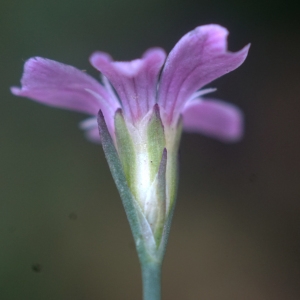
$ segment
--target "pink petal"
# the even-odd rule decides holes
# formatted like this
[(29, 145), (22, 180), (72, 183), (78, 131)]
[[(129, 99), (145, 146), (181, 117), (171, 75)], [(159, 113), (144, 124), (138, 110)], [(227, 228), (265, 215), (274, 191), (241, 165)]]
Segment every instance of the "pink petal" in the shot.
[[(103, 104), (104, 106), (111, 106), (111, 110), (116, 106), (115, 102), (108, 105), (104, 102), (113, 102), (108, 92), (94, 79), (82, 71), (70, 66), (51, 60), (38, 57), (29, 59), (25, 64), (23, 76), (21, 80), (22, 88), (12, 87), (11, 89), (12, 93), (18, 96), (22, 96), (27, 97), (44, 104), (57, 107), (69, 109), (94, 115), (96, 115)], [(89, 91), (92, 91), (98, 95), (98, 99)], [(102, 104), (99, 98), (102, 99)]]
[(82, 121), (79, 125), (80, 129), (84, 130), (85, 131), (85, 135), (88, 140), (95, 143), (101, 143), (100, 138), (98, 126), (97, 117), (91, 117), (87, 119)]
[(160, 70), (165, 60), (166, 54), (161, 48), (154, 48), (147, 51), (141, 59), (137, 59), (129, 62), (114, 62), (108, 54), (101, 52), (97, 52), (92, 55), (90, 59), (91, 64), (106, 76), (112, 84), (117, 92), (121, 100), (124, 113), (125, 116), (134, 122), (139, 120), (152, 108), (156, 101), (156, 89)]
[(169, 55), (162, 73), (160, 85), (158, 92), (158, 103), (164, 108), (166, 113), (169, 117), (168, 121), (170, 123), (178, 117), (185, 103), (191, 96), (194, 92), (215, 79), (239, 67), (244, 61), (248, 53), (249, 45), (239, 51), (234, 53), (227, 51), (227, 39), (228, 31), (224, 28), (218, 25), (201, 26), (183, 36), (175, 46)]
[(243, 113), (235, 106), (219, 100), (209, 99), (211, 100), (196, 100), (187, 105), (183, 112), (183, 121), (184, 129), (189, 132), (197, 132), (220, 140), (224, 142), (234, 142), (240, 140), (243, 134)]
[(98, 126), (95, 128), (93, 128), (86, 131), (85, 134), (86, 138), (91, 142), (99, 144), (101, 143), (100, 138)]

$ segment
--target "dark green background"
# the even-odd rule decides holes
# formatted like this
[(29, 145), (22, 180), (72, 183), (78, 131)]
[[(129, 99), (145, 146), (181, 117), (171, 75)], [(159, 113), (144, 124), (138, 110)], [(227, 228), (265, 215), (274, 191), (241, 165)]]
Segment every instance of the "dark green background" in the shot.
[(199, 25), (217, 23), (227, 27), (231, 33), (229, 39), (231, 50), (237, 50), (249, 42), (253, 43), (249, 56), (242, 67), (209, 85), (219, 89), (215, 95), (238, 105), (245, 112), (245, 138), (239, 144), (227, 145), (202, 136), (184, 134), (180, 150), (181, 172), (178, 202), (163, 271), (163, 300), (300, 300), (300, 179), (299, 145), (300, 91), (299, 80), (300, 64), (299, 7), (288, 1), (242, 0), (174, 0), (109, 0), (0, 0), (0, 138), (0, 300), (56, 300), (141, 299), (141, 282), (138, 262), (128, 224), (100, 146), (86, 142), (76, 124), (86, 116), (70, 112), (46, 107), (10, 94), (8, 87), (19, 84), (25, 59), (37, 55), (70, 64), (98, 76), (88, 63), (88, 57), (95, 49), (109, 52), (118, 60), (138, 58), (148, 47), (160, 46), (169, 51), (183, 34)]

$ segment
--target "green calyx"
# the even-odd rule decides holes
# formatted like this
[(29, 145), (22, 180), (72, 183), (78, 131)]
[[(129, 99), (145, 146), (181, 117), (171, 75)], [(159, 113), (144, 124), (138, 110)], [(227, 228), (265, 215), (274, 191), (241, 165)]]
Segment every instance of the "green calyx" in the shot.
[(168, 151), (168, 161), (166, 175), (167, 173), (168, 191), (169, 196), (167, 208), (168, 214), (173, 206), (177, 195), (178, 177), (178, 153), (182, 132), (182, 118), (180, 118), (177, 123), (175, 127), (168, 128), (166, 135), (168, 138), (166, 143)]
[(140, 212), (148, 223), (145, 229), (145, 236), (151, 231), (157, 249), (161, 247), (162, 242), (166, 237), (166, 225), (170, 219), (170, 213), (175, 203), (176, 192), (177, 188), (177, 159), (178, 147), (181, 135), (181, 121), (175, 126), (168, 126), (164, 127), (160, 114), (159, 106), (156, 104), (148, 115), (142, 120), (134, 124), (125, 119), (121, 109), (116, 112), (114, 117), (115, 127), (115, 144), (122, 167), (129, 189), (135, 200), (135, 204), (139, 207)]
[(130, 134), (123, 116), (122, 110), (120, 108), (115, 114), (115, 125), (116, 141), (117, 149), (119, 156), (128, 185), (133, 193), (134, 195), (134, 174), (136, 167), (136, 161), (134, 145)]
[(148, 124), (147, 129), (147, 148), (149, 154), (150, 164), (150, 174), (152, 181), (157, 174), (162, 159), (162, 155), (166, 145), (164, 130), (164, 128), (160, 117), (160, 113), (158, 105), (156, 104), (153, 109), (153, 112)]

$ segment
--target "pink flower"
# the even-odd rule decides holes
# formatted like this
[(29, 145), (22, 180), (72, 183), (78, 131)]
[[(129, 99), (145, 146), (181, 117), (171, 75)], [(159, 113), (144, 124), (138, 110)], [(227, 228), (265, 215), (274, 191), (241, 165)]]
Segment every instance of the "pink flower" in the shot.
[[(141, 58), (128, 62), (115, 62), (107, 53), (97, 52), (90, 57), (91, 64), (102, 73), (102, 83), (76, 68), (47, 59), (37, 57), (30, 59), (25, 63), (21, 89), (14, 86), (11, 90), (13, 94), (26, 97), (48, 105), (78, 111), (92, 116), (81, 123), (81, 128), (85, 130), (89, 139), (96, 142), (102, 138), (104, 152), (122, 199), (135, 238), (138, 251), (147, 252), (154, 261), (161, 261), (166, 244), (176, 196), (178, 167), (178, 149), (182, 128), (188, 131), (199, 132), (226, 142), (235, 141), (241, 138), (243, 131), (243, 117), (239, 109), (234, 106), (218, 100), (201, 98), (205, 94), (216, 89), (199, 90), (212, 81), (240, 66), (244, 61), (248, 53), (249, 45), (234, 53), (227, 51), (227, 30), (219, 25), (207, 25), (198, 27), (181, 38), (167, 57), (163, 49), (158, 48), (148, 49)], [(100, 138), (98, 129), (97, 114), (101, 133)]]
[(129, 62), (115, 62), (108, 54), (101, 52), (94, 53), (90, 58), (91, 64), (102, 73), (102, 84), (85, 73), (71, 66), (39, 57), (31, 58), (25, 63), (23, 76), (21, 80), (22, 88), (12, 87), (11, 92), (16, 95), (27, 97), (44, 104), (86, 113), (93, 117), (81, 123), (81, 127), (86, 130), (87, 136), (94, 141), (99, 141), (99, 136), (96, 117), (100, 108), (103, 113), (110, 133), (114, 137), (114, 117), (117, 110), (121, 108), (126, 121), (136, 127), (153, 108), (156, 103), (159, 107), (163, 125), (170, 128), (177, 123), (182, 114), (184, 129), (188, 131), (198, 132), (225, 141), (236, 141), (242, 136), (243, 128), (243, 115), (237, 107), (218, 100), (202, 98), (203, 94), (213, 89), (198, 91), (204, 86), (221, 76), (239, 67), (244, 61), (248, 53), (249, 45), (234, 53), (227, 51), (227, 40), (228, 30), (218, 25), (208, 25), (198, 27), (181, 38), (167, 57), (163, 49), (154, 48), (145, 52), (141, 59), (137, 59)]

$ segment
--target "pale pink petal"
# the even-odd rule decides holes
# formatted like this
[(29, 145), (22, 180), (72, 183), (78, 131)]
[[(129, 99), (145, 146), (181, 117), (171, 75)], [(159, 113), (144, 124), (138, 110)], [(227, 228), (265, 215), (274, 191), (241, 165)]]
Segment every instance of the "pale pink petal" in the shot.
[(243, 115), (239, 108), (223, 101), (212, 99), (207, 100), (195, 100), (185, 107), (183, 114), (183, 121), (184, 129), (189, 132), (197, 132), (220, 140), (224, 142), (234, 142), (240, 140), (243, 134)]
[(100, 138), (98, 126), (97, 117), (90, 117), (90, 118), (83, 120), (79, 125), (80, 129), (81, 129), (85, 131), (85, 135), (88, 140), (95, 143), (101, 143)]
[(85, 135), (88, 140), (94, 143), (100, 144), (101, 142), (99, 132), (98, 126), (95, 128), (90, 129), (86, 131), (85, 130)]
[(73, 110), (94, 115), (97, 115), (99, 109), (105, 106), (104, 110), (115, 110), (117, 105), (101, 84), (84, 72), (77, 69), (71, 66), (67, 65), (51, 60), (38, 57), (29, 59), (25, 64), (23, 76), (21, 80), (22, 88), (12, 87), (11, 89), (12, 93), (18, 96), (22, 96), (30, 98), (38, 102), (51, 106)]
[(158, 103), (162, 106), (169, 117), (168, 122), (170, 123), (178, 117), (186, 101), (188, 101), (194, 92), (215, 79), (239, 67), (244, 61), (248, 53), (249, 45), (237, 52), (231, 52), (227, 51), (227, 39), (228, 31), (224, 28), (218, 25), (201, 26), (183, 36), (170, 53), (167, 59), (162, 74), (158, 94)]
[(156, 101), (156, 95), (158, 78), (160, 70), (165, 60), (166, 54), (161, 48), (154, 48), (147, 51), (141, 59), (137, 59), (129, 62), (114, 62), (108, 54), (101, 52), (97, 52), (92, 55), (90, 59), (91, 64), (106, 76), (117, 92), (120, 98), (125, 116), (133, 122), (135, 122), (139, 120), (152, 108)]

